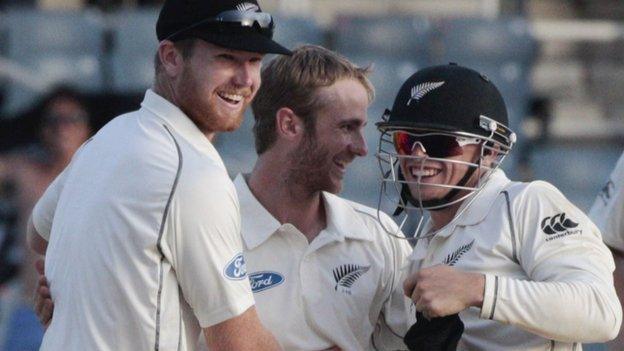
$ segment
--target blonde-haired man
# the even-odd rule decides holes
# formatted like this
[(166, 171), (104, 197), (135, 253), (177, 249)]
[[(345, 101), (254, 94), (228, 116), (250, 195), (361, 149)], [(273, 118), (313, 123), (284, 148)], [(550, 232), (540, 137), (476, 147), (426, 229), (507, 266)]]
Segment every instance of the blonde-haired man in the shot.
[[(403, 271), (402, 266), (411, 249), (407, 242), (389, 237), (381, 229), (373, 209), (338, 197), (347, 165), (357, 157), (367, 155), (367, 148), (363, 133), (367, 120), (367, 110), (375, 91), (367, 78), (368, 70), (356, 66), (337, 54), (318, 46), (304, 46), (294, 50), (293, 56), (276, 58), (262, 70), (263, 85), (252, 104), (255, 120), (254, 131), (258, 160), (250, 174), (237, 176), (234, 181), (241, 205), (243, 242), (249, 275), (261, 321), (287, 350), (315, 350), (337, 347), (344, 350), (386, 349), (390, 350), (405, 349), (402, 339), (407, 330), (414, 322), (414, 311), (410, 311), (411, 302), (402, 293)], [(382, 217), (390, 225), (394, 225), (388, 217)]]
[[(247, 270), (262, 325), (272, 332), (285, 350), (389, 350), (406, 349), (402, 338), (415, 320), (415, 312), (409, 299), (403, 295), (402, 284), (406, 273), (403, 266), (412, 249), (407, 242), (386, 235), (377, 219), (376, 210), (338, 197), (347, 165), (357, 157), (368, 154), (363, 130), (367, 122), (367, 109), (374, 96), (374, 90), (367, 77), (368, 69), (358, 67), (337, 54), (318, 46), (304, 46), (295, 50), (292, 56), (275, 58), (262, 72), (262, 84), (252, 105), (255, 117), (254, 133), (258, 160), (250, 174), (239, 174), (234, 181), (240, 204), (242, 237)], [(396, 226), (388, 216), (382, 216), (385, 226)], [(51, 315), (39, 313), (45, 322)]]

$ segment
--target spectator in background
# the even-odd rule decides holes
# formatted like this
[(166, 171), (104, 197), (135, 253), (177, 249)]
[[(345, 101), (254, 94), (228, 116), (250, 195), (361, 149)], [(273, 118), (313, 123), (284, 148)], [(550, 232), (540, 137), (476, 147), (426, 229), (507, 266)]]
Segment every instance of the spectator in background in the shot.
[(16, 254), (20, 259), (18, 267), (27, 267), (19, 270), (18, 280), (11, 283), (12, 289), (17, 292), (17, 300), (7, 318), (5, 328), (5, 341), (0, 340), (0, 350), (37, 350), (44, 332), (32, 310), (31, 299), (38, 278), (32, 266), (37, 257), (31, 250), (26, 249), (26, 223), (35, 203), (55, 177), (65, 168), (74, 153), (89, 136), (90, 128), (88, 113), (80, 95), (68, 87), (60, 87), (55, 89), (45, 98), (32, 120), (36, 130), (36, 137), (35, 141), (8, 154), (5, 158), (4, 176), (13, 189), (12, 203), (17, 215), (15, 246), (11, 251), (13, 258)]

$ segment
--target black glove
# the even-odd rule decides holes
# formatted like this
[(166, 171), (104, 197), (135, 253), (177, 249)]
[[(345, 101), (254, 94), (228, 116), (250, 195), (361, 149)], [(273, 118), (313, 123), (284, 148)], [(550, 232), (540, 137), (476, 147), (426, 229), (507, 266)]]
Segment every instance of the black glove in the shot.
[(464, 325), (458, 314), (455, 314), (444, 317), (427, 320), (419, 311), (416, 315), (417, 321), (408, 331), (404, 338), (404, 342), (410, 351), (452, 351), (456, 350), (459, 341), (464, 330)]

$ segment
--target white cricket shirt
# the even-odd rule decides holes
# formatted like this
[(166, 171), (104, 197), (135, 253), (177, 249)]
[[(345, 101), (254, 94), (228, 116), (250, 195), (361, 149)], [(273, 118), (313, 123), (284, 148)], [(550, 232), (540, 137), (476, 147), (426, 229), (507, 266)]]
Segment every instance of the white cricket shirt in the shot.
[(484, 273), (486, 278), (483, 308), (469, 308), (459, 314), (466, 328), (458, 350), (581, 350), (580, 342), (602, 342), (618, 334), (622, 312), (613, 285), (612, 275), (614, 264), (609, 250), (602, 242), (599, 230), (587, 217), (550, 184), (539, 181), (528, 183), (511, 182), (502, 171), (498, 169), (462, 214), (468, 200), (461, 207), (456, 221), (450, 223), (430, 240), (419, 240), (412, 255), (413, 269), (441, 264), (454, 266), (461, 270)]
[(194, 350), (201, 329), (239, 315), (253, 305), (253, 298), (245, 272), (240, 235), (239, 207), (234, 187), (217, 152), (209, 141), (183, 112), (163, 98), (148, 90), (140, 110), (115, 118), (82, 147), (66, 170), (52, 184), (34, 209), (33, 220), (36, 230), (49, 240), (46, 259), (46, 273), (55, 305), (54, 318), (44, 337), (41, 350)]
[[(406, 349), (401, 339), (415, 320), (415, 312), (409, 299), (403, 295), (402, 285), (411, 248), (405, 240), (395, 239), (386, 234), (376, 219), (376, 211), (328, 193), (323, 193), (327, 215), (327, 226), (310, 244), (302, 233), (291, 224), (280, 224), (257, 200), (251, 192), (241, 174), (234, 181), (241, 206), (242, 230), (247, 266), (258, 313), (263, 324), (271, 331), (286, 350), (321, 350), (335, 345), (344, 350), (365, 350), (374, 349), (387, 350)], [(388, 225), (395, 225), (388, 216), (383, 216)]]
[(601, 230), (604, 242), (609, 246), (620, 251), (624, 252), (624, 153), (623, 153), (606, 183), (599, 194), (590, 211), (590, 217)]

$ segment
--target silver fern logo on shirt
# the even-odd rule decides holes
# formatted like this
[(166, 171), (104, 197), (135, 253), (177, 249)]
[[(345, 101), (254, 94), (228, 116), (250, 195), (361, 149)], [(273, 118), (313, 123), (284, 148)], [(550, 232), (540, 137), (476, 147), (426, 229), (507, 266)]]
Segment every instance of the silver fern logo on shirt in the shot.
[(449, 266), (453, 266), (458, 262), (461, 257), (471, 249), (473, 245), (475, 240), (474, 239), (469, 243), (461, 246), (456, 250), (445, 258), (444, 263), (445, 264)]
[(336, 283), (335, 288), (336, 291), (340, 291), (346, 294), (350, 295), (353, 284), (364, 274), (370, 269), (370, 266), (363, 266), (355, 264), (344, 264), (334, 269), (333, 272), (334, 279)]
[(413, 87), (411, 91), (411, 97), (408, 99), (407, 106), (409, 106), (413, 100), (417, 102), (430, 92), (440, 87), (446, 83), (442, 81), (440, 82), (427, 82), (419, 84)]

